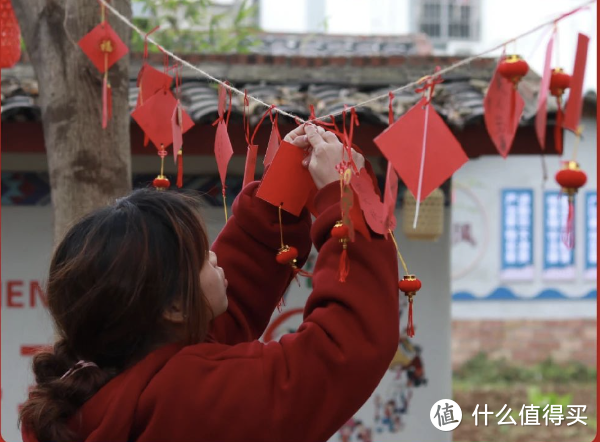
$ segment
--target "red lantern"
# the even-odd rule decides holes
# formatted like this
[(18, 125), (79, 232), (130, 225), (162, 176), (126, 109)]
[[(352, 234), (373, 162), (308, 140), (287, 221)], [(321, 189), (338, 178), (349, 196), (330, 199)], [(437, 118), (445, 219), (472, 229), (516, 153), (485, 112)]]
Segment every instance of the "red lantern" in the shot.
[(549, 88), (552, 95), (556, 97), (561, 97), (566, 89), (569, 88), (571, 76), (565, 73), (562, 68), (554, 68), (551, 73), (550, 82)]
[(575, 231), (574, 226), (574, 197), (577, 192), (587, 181), (587, 176), (579, 167), (578, 163), (574, 161), (566, 161), (563, 167), (556, 175), (556, 180), (561, 186), (561, 191), (568, 196), (568, 211), (567, 220), (563, 234), (563, 242), (570, 249), (574, 247), (574, 235)]
[(561, 155), (563, 150), (562, 141), (562, 128), (563, 120), (562, 97), (565, 90), (569, 87), (571, 76), (567, 74), (560, 68), (554, 68), (551, 73), (549, 88), (551, 95), (555, 96), (557, 101), (557, 110), (555, 128), (555, 145), (556, 151)]
[(420, 280), (414, 275), (405, 275), (403, 279), (397, 283), (399, 288), (408, 298), (409, 304), (408, 320), (407, 329), (407, 334), (410, 338), (414, 336), (413, 313), (413, 298), (416, 294), (416, 292), (420, 290), (422, 285)]
[(346, 282), (346, 279), (349, 273), (348, 244), (349, 240), (349, 227), (342, 222), (344, 221), (337, 221), (333, 228), (331, 230), (331, 234), (332, 238), (338, 239), (342, 246), (342, 253), (340, 258), (339, 269), (339, 282)]
[(297, 249), (295, 247), (285, 246), (280, 248), (276, 257), (277, 262), (280, 264), (290, 264), (294, 266), (298, 253)]
[(529, 69), (527, 62), (517, 55), (509, 55), (499, 64), (498, 68), (498, 72), (505, 78), (512, 82), (515, 87), (516, 88), (521, 79), (528, 73)]
[(0, 0), (0, 68), (8, 68), (13, 66), (19, 61), (21, 54), (20, 29), (10, 1), (11, 0)]
[(586, 174), (579, 167), (578, 163), (574, 161), (569, 161), (564, 164), (562, 169), (557, 173), (555, 179), (561, 186), (563, 192), (571, 197), (576, 194), (579, 188), (584, 186), (587, 180)]
[(169, 188), (170, 186), (170, 180), (163, 175), (158, 175), (153, 181), (153, 186), (158, 190), (165, 190)]

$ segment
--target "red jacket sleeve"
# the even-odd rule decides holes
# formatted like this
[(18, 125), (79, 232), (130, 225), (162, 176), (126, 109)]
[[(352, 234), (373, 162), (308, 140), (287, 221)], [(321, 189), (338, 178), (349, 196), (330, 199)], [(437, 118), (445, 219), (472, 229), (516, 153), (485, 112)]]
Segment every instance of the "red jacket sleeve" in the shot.
[(266, 343), (263, 350), (263, 373), (270, 405), (267, 411), (273, 422), (273, 441), (325, 441), (346, 422), (369, 397), (385, 373), (397, 349), (399, 334), (398, 295), (398, 275), (396, 253), (392, 242), (375, 235), (371, 243), (359, 234), (348, 246), (350, 273), (345, 283), (338, 282), (338, 266), (342, 248), (338, 241), (329, 237), (330, 228), (340, 217), (340, 203), (323, 210), (324, 196), (321, 192), (317, 197), (316, 204), (320, 214), (312, 227), (312, 236), (319, 253), (313, 275), (313, 290), (305, 308), (304, 322), (296, 333), (285, 335), (277, 342)]
[[(232, 209), (233, 213), (213, 245), (212, 250), (216, 253), (219, 265), (223, 268), (229, 284), (227, 291), (229, 306), (227, 312), (215, 319), (211, 331), (211, 337), (218, 342), (232, 345), (257, 339), (263, 334), (275, 308), (288, 287), (292, 277), (291, 266), (278, 264), (275, 258), (281, 243), (278, 209), (255, 196), (259, 182), (253, 182), (246, 186), (233, 203)], [(283, 234), (285, 243), (298, 249), (298, 265), (302, 266), (308, 257), (311, 247), (310, 235), (311, 217), (305, 209), (298, 218), (284, 211), (282, 213)]]

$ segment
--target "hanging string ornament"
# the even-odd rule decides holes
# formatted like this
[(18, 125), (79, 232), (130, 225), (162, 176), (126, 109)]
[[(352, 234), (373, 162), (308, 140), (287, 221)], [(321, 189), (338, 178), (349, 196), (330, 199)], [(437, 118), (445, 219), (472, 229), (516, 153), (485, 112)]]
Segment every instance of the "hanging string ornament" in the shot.
[(218, 117), (212, 125), (217, 127), (215, 138), (214, 151), (222, 186), (222, 192), (223, 204), (225, 215), (225, 221), (227, 222), (228, 218), (226, 196), (226, 177), (228, 164), (233, 154), (233, 150), (227, 129), (231, 113), (232, 105), (232, 94), (229, 89), (229, 106), (226, 119), (225, 116), (225, 103), (228, 90), (223, 86), (219, 84)]
[(167, 155), (166, 149), (161, 145), (162, 148), (158, 151), (158, 154), (161, 159), (160, 173), (153, 181), (153, 185), (156, 189), (160, 191), (167, 190), (170, 186), (170, 181), (164, 174), (164, 159)]
[(558, 153), (562, 154), (563, 150), (562, 135), (563, 122), (564, 118), (562, 103), (562, 98), (565, 90), (569, 88), (571, 76), (565, 73), (562, 68), (554, 68), (551, 73), (550, 80), (549, 89), (552, 96), (556, 97), (557, 106), (557, 110), (555, 128), (555, 146)]
[[(275, 258), (278, 263), (282, 265), (288, 265), (292, 268), (293, 276), (298, 282), (299, 286), (301, 284), (296, 277), (300, 276), (311, 278), (312, 274), (300, 268), (298, 268), (297, 263), (298, 251), (295, 247), (285, 244), (283, 235), (282, 212), (282, 204), (278, 208), (280, 235), (280, 247)], [(283, 296), (277, 308), (280, 309), (284, 303)]]
[(513, 54), (505, 57), (499, 64), (497, 69), (499, 74), (513, 84), (513, 88), (511, 92), (510, 107), (511, 112), (510, 114), (509, 121), (513, 121), (515, 112), (515, 108), (517, 105), (517, 101), (518, 85), (524, 76), (528, 73), (529, 69), (528, 63), (518, 55)]
[(561, 187), (561, 192), (568, 197), (568, 211), (567, 220), (562, 238), (565, 245), (570, 249), (574, 248), (575, 240), (575, 229), (574, 218), (575, 214), (574, 201), (575, 196), (579, 189), (584, 186), (587, 180), (586, 174), (580, 169), (579, 164), (575, 161), (565, 161), (563, 165), (562, 169), (557, 173), (555, 179)]
[(79, 40), (78, 44), (83, 51), (103, 75), (102, 86), (102, 126), (104, 130), (112, 116), (112, 90), (108, 75), (108, 71), (111, 66), (128, 53), (128, 48), (109, 24), (106, 20), (106, 11), (105, 5), (101, 2), (101, 23)]
[(398, 287), (400, 291), (402, 291), (407, 298), (409, 307), (407, 327), (406, 332), (408, 336), (412, 338), (415, 334), (413, 316), (413, 299), (422, 286), (421, 282), (414, 274), (410, 274), (406, 264), (400, 252), (398, 244), (392, 231), (390, 229), (389, 233), (395, 246), (399, 259), (403, 267), (405, 274), (402, 280), (398, 281)]
[(0, 68), (9, 68), (16, 64), (19, 60), (21, 55), (21, 41), (20, 28), (10, 0), (0, 0)]
[(173, 155), (174, 161), (177, 166), (177, 180), (176, 184), (179, 189), (183, 186), (183, 110), (180, 99), (181, 93), (181, 73), (180, 71), (181, 67), (179, 64), (176, 68), (176, 86), (175, 90), (177, 101), (172, 117), (173, 149)]

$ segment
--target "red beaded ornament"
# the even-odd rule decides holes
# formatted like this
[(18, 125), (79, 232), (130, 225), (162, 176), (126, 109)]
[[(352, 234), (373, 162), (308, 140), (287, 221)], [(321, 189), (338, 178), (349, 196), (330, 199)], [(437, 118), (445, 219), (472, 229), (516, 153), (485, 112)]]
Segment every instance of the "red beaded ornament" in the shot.
[(413, 298), (416, 294), (416, 292), (420, 290), (422, 285), (420, 280), (414, 275), (405, 275), (403, 279), (398, 282), (398, 286), (401, 291), (408, 297), (409, 307), (407, 330), (407, 334), (410, 338), (414, 336), (413, 311)]
[(161, 161), (161, 168), (160, 173), (153, 181), (153, 186), (158, 190), (167, 190), (170, 186), (170, 182), (168, 178), (164, 174), (164, 159), (168, 153), (162, 144), (161, 148), (158, 152), (159, 157), (160, 155)]
[(555, 145), (556, 151), (561, 155), (563, 150), (562, 139), (562, 128), (564, 115), (562, 105), (562, 97), (566, 89), (569, 88), (571, 76), (567, 74), (560, 68), (554, 68), (551, 73), (549, 88), (551, 95), (556, 96), (557, 106), (557, 110), (555, 128)]

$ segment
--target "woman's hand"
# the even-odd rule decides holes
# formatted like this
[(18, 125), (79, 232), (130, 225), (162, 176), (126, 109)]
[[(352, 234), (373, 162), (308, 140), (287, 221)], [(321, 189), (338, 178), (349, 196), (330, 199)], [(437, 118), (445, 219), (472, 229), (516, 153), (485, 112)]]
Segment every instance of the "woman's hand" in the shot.
[(298, 147), (305, 149), (310, 147), (306, 134), (305, 130), (305, 126), (306, 125), (302, 124), (292, 131), (285, 136), (284, 141), (288, 142)]
[[(336, 167), (342, 160), (342, 152), (344, 161), (349, 161), (347, 152), (343, 149), (343, 145), (334, 134), (314, 125), (307, 124), (302, 126), (306, 135), (308, 142), (312, 146), (312, 150), (309, 156), (303, 160), (303, 165), (308, 168), (310, 173), (317, 188), (320, 189), (333, 182), (338, 181), (340, 177), (339, 172)], [(364, 166), (365, 162), (364, 157), (352, 148), (352, 158), (359, 172)]]

